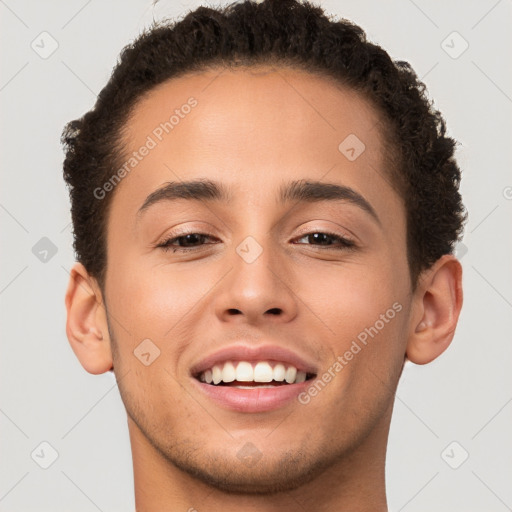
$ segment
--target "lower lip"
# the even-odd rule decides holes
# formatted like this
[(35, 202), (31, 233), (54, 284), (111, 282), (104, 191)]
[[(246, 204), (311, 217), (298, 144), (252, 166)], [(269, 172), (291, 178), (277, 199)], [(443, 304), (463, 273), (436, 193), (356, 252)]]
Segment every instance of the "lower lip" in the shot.
[(227, 386), (217, 386), (203, 383), (194, 378), (193, 380), (200, 390), (220, 406), (227, 409), (239, 412), (254, 413), (275, 410), (284, 406), (290, 403), (302, 392), (311, 385), (312, 379), (301, 383), (282, 385), (271, 388), (240, 389), (235, 387)]

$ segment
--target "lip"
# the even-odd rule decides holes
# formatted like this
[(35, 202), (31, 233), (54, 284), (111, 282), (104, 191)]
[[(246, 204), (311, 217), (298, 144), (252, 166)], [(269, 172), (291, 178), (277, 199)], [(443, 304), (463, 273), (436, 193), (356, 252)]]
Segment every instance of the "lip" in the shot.
[(200, 391), (222, 408), (237, 412), (252, 413), (265, 412), (275, 410), (289, 404), (296, 399), (298, 395), (311, 385), (313, 379), (301, 383), (289, 384), (270, 388), (238, 389), (234, 387), (205, 384), (192, 377), (194, 385), (198, 387)]
[(222, 363), (226, 361), (245, 361), (249, 362), (262, 361), (273, 361), (295, 366), (297, 370), (316, 375), (318, 373), (315, 365), (306, 361), (306, 360), (291, 350), (275, 345), (264, 345), (258, 346), (243, 344), (238, 344), (223, 348), (205, 357), (200, 361), (192, 366), (190, 370), (191, 377), (195, 377), (205, 370), (212, 368), (215, 364)]
[(313, 378), (300, 383), (281, 385), (270, 388), (240, 389), (230, 386), (214, 385), (200, 382), (197, 376), (202, 372), (212, 367), (216, 364), (231, 360), (252, 362), (259, 361), (275, 361), (295, 366), (297, 370), (317, 376), (318, 372), (316, 365), (308, 362), (302, 357), (290, 350), (276, 345), (265, 345), (255, 346), (241, 343), (220, 349), (205, 357), (199, 362), (193, 365), (190, 370), (190, 375), (197, 389), (222, 408), (237, 412), (253, 413), (271, 411), (286, 406), (296, 399), (298, 395), (311, 385)]

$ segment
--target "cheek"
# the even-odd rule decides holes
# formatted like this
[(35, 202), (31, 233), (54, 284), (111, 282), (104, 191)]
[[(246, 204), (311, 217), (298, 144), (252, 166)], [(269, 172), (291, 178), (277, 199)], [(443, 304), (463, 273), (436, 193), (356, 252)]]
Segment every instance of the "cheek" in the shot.
[(150, 266), (144, 261), (134, 259), (130, 269), (120, 265), (110, 273), (110, 289), (115, 291), (109, 296), (112, 314), (116, 316), (126, 324), (126, 328), (140, 338), (153, 336), (158, 339), (165, 338), (177, 323), (181, 321), (208, 292), (215, 281), (215, 276), (210, 276), (203, 271), (199, 272), (191, 270), (182, 271), (176, 266), (165, 267), (164, 265)]
[[(109, 272), (107, 292), (109, 317), (115, 332), (119, 355), (118, 368), (123, 374), (131, 369), (146, 370), (136, 378), (145, 379), (150, 373), (155, 384), (160, 378), (170, 386), (174, 383), (170, 375), (178, 379), (183, 378), (183, 355), (193, 339), (197, 338), (198, 318), (204, 318), (212, 296), (211, 292), (222, 274), (214, 266), (190, 267), (186, 270), (178, 265), (149, 265), (140, 259), (137, 261), (134, 257), (131, 270), (125, 265), (118, 265)], [(149, 351), (155, 362), (148, 366), (143, 366), (136, 356)], [(165, 367), (166, 371), (160, 375), (153, 372), (159, 367)]]
[[(345, 266), (336, 266), (316, 265), (315, 270), (302, 273), (299, 278), (300, 282), (299, 294), (318, 320), (319, 326), (323, 326), (326, 334), (335, 339), (344, 340), (352, 339), (365, 329), (373, 325), (392, 307), (395, 302), (400, 302), (403, 292), (402, 287), (392, 273), (394, 269), (384, 263), (371, 265), (348, 262)], [(308, 278), (313, 271), (315, 279)], [(390, 311), (389, 316), (393, 316), (394, 311)]]
[[(190, 314), (213, 285), (204, 273), (171, 271), (162, 266), (147, 269), (135, 261), (131, 269), (120, 263), (114, 268), (109, 269), (107, 288), (109, 318), (119, 351), (119, 360), (115, 362), (116, 371), (121, 378), (119, 388), (126, 407), (132, 417), (137, 418), (146, 432), (154, 431), (160, 424), (171, 428), (183, 421), (183, 417), (179, 418), (172, 412), (178, 410), (190, 413), (187, 407), (187, 395), (181, 393), (177, 368), (181, 360), (180, 355), (190, 340)], [(144, 353), (149, 353), (149, 365), (144, 362)], [(147, 422), (147, 418), (151, 418), (152, 423)]]
[[(384, 264), (370, 266), (354, 265), (344, 268), (340, 267), (338, 272), (317, 272), (315, 281), (304, 286), (300, 296), (308, 297), (307, 304), (316, 313), (319, 339), (329, 353), (325, 370), (335, 374), (334, 384), (328, 393), (332, 400), (348, 400), (351, 404), (376, 403), (385, 403), (387, 398), (386, 389), (391, 389), (401, 366), (405, 352), (406, 306), (406, 292), (397, 276), (397, 268)], [(331, 367), (337, 362), (337, 367)]]

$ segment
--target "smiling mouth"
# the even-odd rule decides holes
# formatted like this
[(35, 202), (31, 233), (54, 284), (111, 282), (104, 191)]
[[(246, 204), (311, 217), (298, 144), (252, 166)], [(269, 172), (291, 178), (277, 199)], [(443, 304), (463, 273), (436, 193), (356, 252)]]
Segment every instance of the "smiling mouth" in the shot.
[(287, 386), (304, 382), (312, 379), (317, 375), (299, 370), (294, 366), (289, 364), (276, 361), (261, 361), (257, 362), (239, 361), (225, 361), (212, 367), (193, 376), (202, 383), (214, 386), (223, 386), (239, 388), (239, 389), (272, 388), (280, 386)]

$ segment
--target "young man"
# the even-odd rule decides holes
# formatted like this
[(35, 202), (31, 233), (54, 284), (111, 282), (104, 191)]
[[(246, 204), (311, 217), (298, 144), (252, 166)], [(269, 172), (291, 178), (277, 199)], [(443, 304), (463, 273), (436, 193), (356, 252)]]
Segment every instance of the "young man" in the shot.
[(63, 173), (70, 188), (77, 259), (66, 296), (67, 336), (84, 369), (93, 374), (114, 371), (127, 413), (133, 460), (136, 506), (139, 511), (386, 511), (385, 454), (395, 391), (406, 359), (422, 365), (438, 357), (452, 341), (462, 303), (461, 266), (452, 253), (466, 217), (458, 190), (460, 172), (453, 157), (454, 141), (445, 135), (444, 122), (425, 97), (422, 85), (406, 62), (392, 62), (384, 50), (366, 41), (363, 31), (349, 22), (328, 20), (320, 8), (290, 0), (245, 2), (220, 10), (198, 8), (176, 24), (160, 24), (127, 47), (93, 110), (67, 126), (63, 138), (67, 152)]

